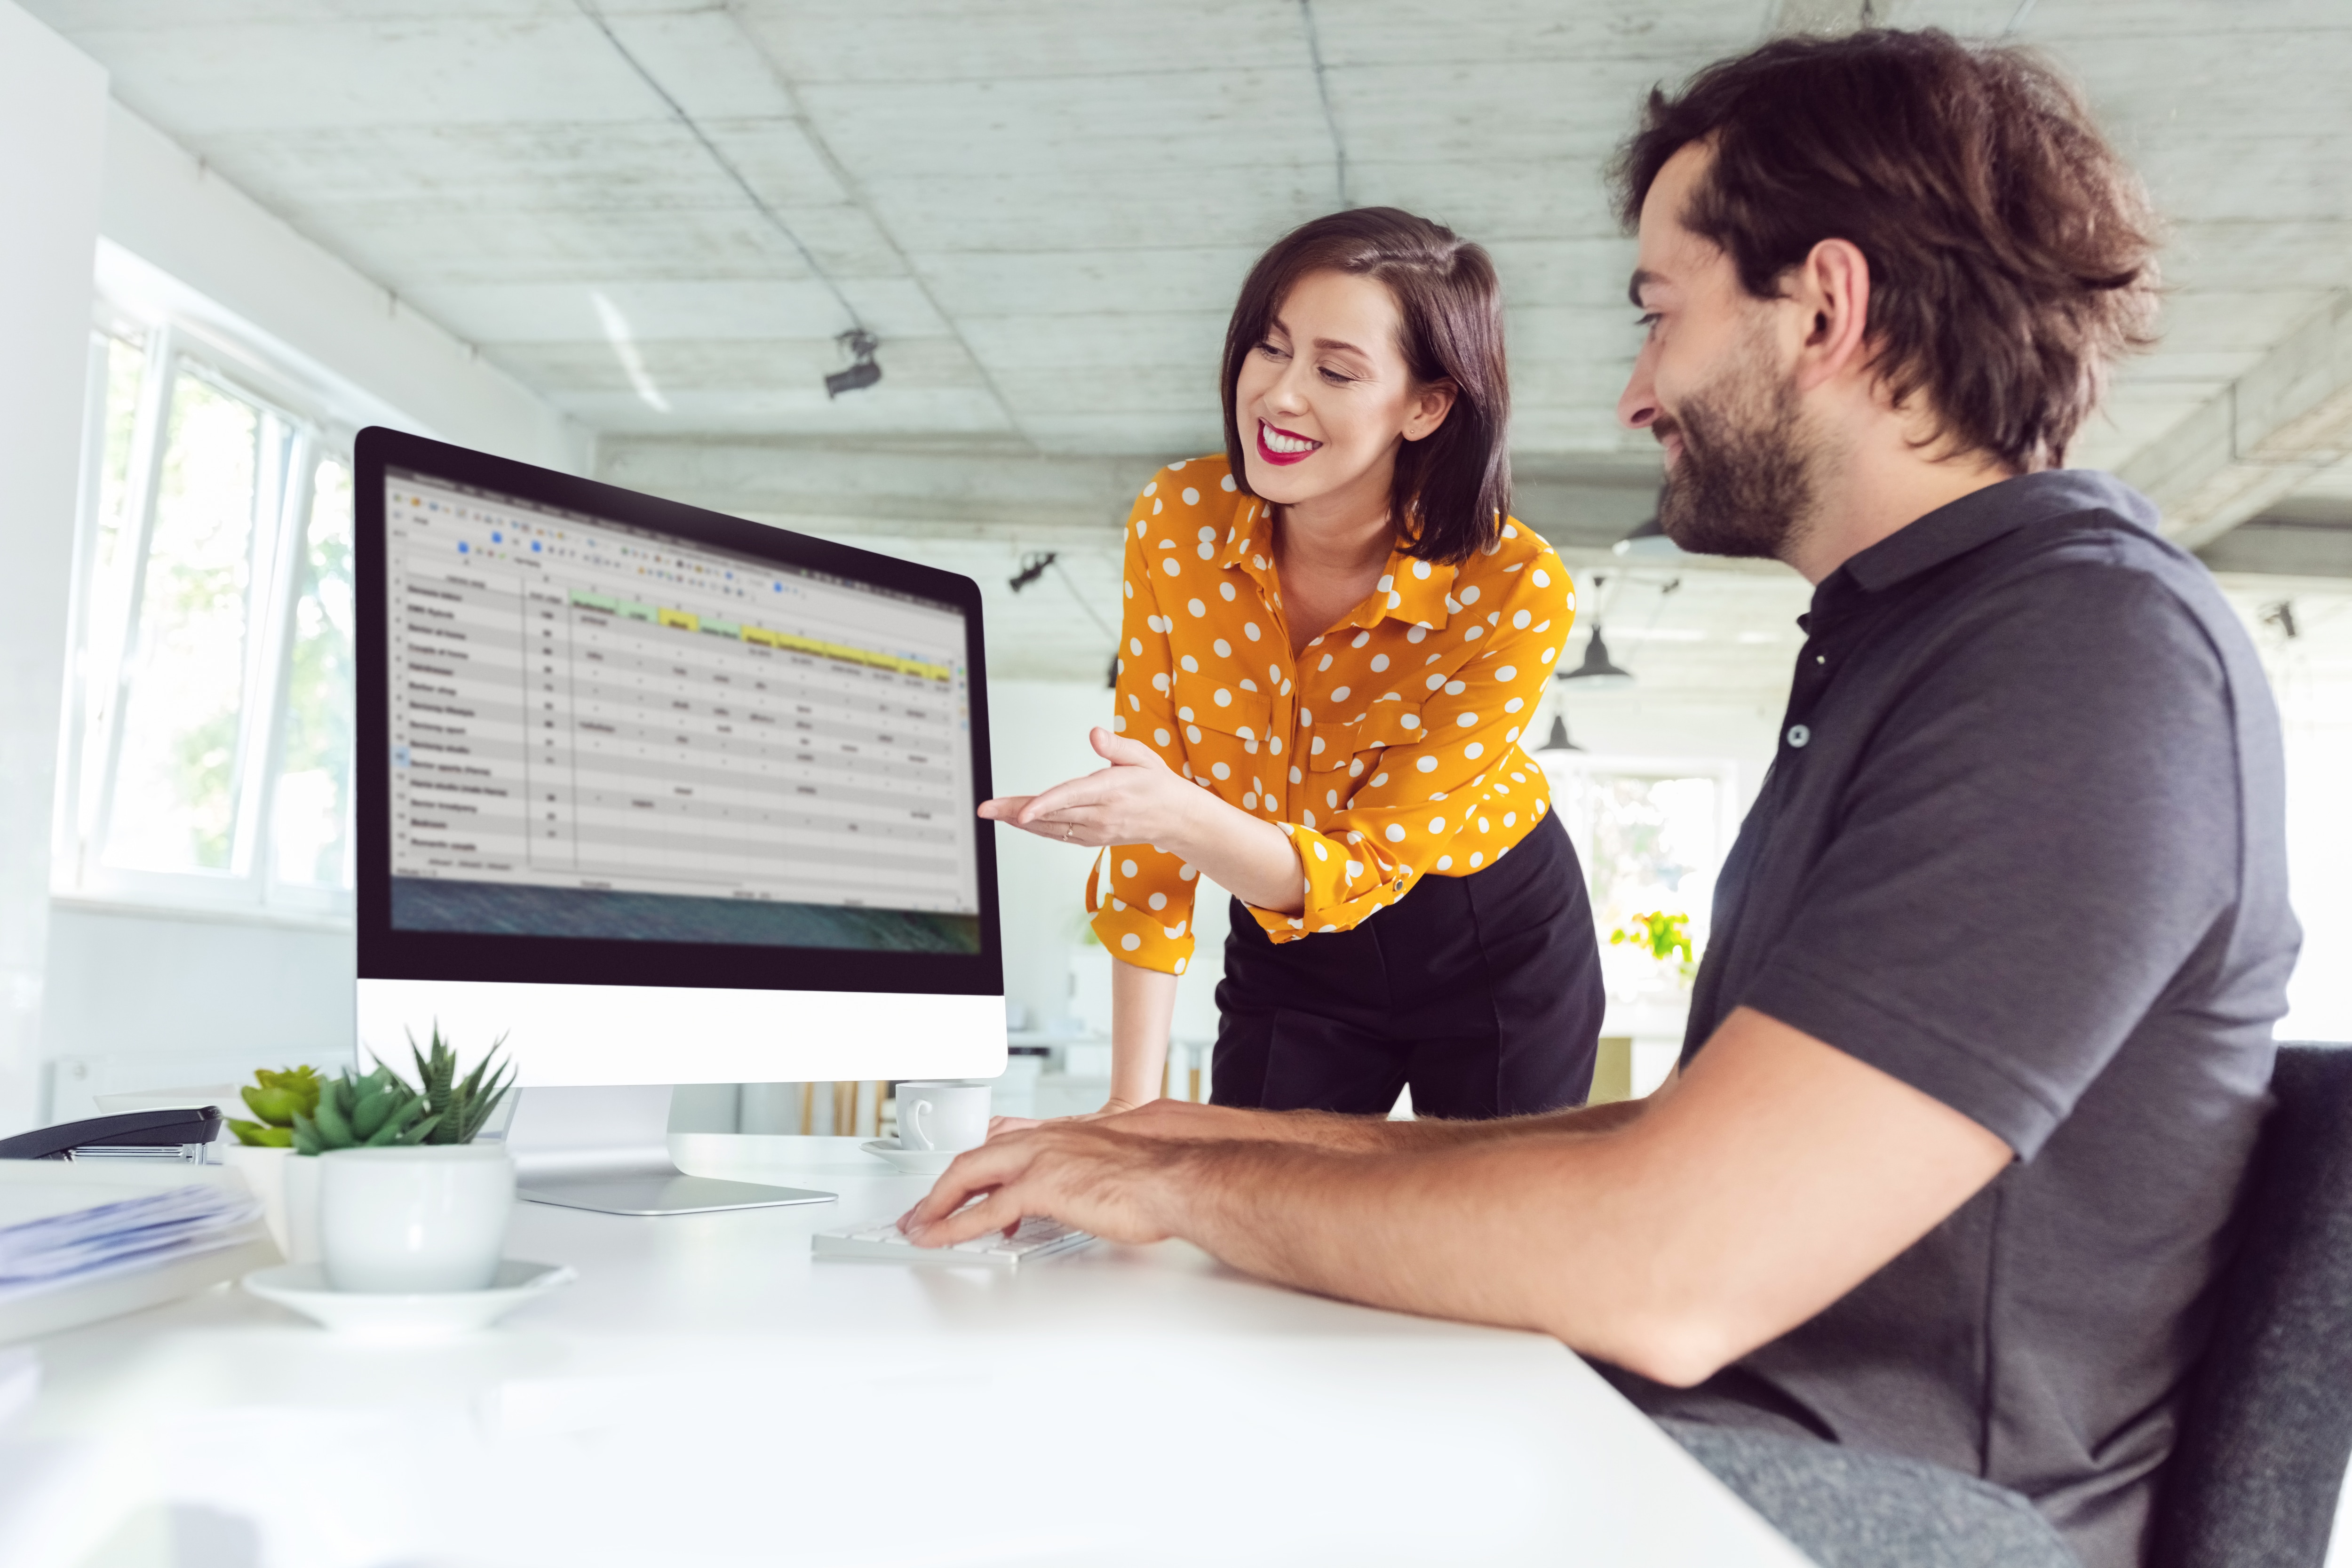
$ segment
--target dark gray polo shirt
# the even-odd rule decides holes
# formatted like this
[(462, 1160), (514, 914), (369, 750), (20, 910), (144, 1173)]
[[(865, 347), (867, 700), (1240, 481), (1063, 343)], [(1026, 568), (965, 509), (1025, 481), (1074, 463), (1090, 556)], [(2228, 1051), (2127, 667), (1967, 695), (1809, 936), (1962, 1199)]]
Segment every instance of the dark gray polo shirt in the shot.
[(2154, 508), (2108, 475), (2063, 470), (2010, 479), (1937, 510), (1850, 560), (1816, 589), (1777, 758), (1721, 877), (1683, 1058), (1687, 1063), (1734, 1006), (1755, 1007), (1917, 1088), (2002, 1137), (2018, 1156), (2003, 1174), (1920, 1241), (1815, 1318), (1688, 1392), (1611, 1374), (1652, 1413), (1802, 1432), (1977, 1474), (2032, 1497), (2092, 1568), (2137, 1566), (2184, 1376), (2204, 1343), (2212, 1281), (2231, 1239), (2232, 1205), (2266, 1105), (2273, 1034), (2300, 935), (2286, 901), (2281, 742), (2275, 712), (2251, 643), (2202, 565), (2156, 534)]

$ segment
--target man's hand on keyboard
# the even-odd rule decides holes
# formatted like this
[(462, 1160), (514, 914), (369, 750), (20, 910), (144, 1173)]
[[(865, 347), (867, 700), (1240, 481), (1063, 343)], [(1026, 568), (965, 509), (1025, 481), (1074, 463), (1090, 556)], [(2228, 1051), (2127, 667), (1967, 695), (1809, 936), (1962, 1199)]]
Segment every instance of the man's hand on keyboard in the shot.
[(927, 1196), (900, 1220), (901, 1229), (920, 1247), (946, 1247), (1017, 1224), (1024, 1216), (1048, 1215), (1107, 1240), (1137, 1244), (1163, 1239), (1172, 1233), (1164, 1220), (1169, 1175), (1189, 1154), (1185, 1146), (1119, 1134), (1095, 1123), (1059, 1121), (997, 1138), (958, 1157)]

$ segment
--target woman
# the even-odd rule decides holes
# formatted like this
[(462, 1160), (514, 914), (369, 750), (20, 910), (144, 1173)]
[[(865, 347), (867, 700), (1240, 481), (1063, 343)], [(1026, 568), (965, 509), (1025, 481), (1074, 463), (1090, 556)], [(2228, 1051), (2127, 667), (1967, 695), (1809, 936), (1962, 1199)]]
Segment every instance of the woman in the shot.
[(1108, 847), (1088, 881), (1087, 906), (1114, 964), (1114, 1073), (1107, 1114), (1157, 1098), (1200, 875), (1234, 894), (1212, 1081), (1218, 1104), (1384, 1113), (1409, 1082), (1417, 1114), (1473, 1118), (1542, 1112), (1584, 1100), (1603, 1005), (1598, 957), (1580, 868), (1549, 807), (1545, 776), (1517, 744), (1573, 620), (1569, 574), (1542, 538), (1507, 517), (1507, 394), (1497, 284), (1486, 254), (1436, 225), (1395, 209), (1370, 207), (1318, 218), (1283, 238), (1252, 269), (1231, 321), (1223, 365), (1227, 453), (1164, 468), (1138, 497), (1127, 531), (1121, 657), (1112, 726), (1091, 736), (1108, 768), (1032, 796), (990, 800), (981, 815), (1058, 840)]

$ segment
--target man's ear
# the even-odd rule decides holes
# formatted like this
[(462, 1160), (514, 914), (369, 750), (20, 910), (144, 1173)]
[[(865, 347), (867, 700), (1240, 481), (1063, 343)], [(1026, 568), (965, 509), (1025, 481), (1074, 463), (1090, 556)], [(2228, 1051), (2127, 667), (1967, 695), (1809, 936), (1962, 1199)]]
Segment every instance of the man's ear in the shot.
[(1440, 380), (1420, 389), (1402, 433), (1404, 440), (1416, 441), (1433, 433), (1443, 425), (1458, 395), (1458, 387), (1450, 380)]
[(1868, 262), (1859, 248), (1850, 241), (1835, 238), (1820, 241), (1789, 277), (1786, 297), (1802, 311), (1803, 322), (1795, 373), (1799, 390), (1810, 390), (1843, 376), (1866, 371), (1868, 363), (1867, 331), (1871, 282)]

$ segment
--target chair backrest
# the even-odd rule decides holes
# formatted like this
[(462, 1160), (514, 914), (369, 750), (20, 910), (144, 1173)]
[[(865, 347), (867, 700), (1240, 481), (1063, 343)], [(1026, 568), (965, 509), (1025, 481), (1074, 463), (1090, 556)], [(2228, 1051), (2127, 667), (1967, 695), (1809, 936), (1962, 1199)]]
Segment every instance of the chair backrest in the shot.
[(2244, 1200), (2244, 1231), (2221, 1300), (2209, 1348), (2195, 1373), (2158, 1500), (2149, 1568), (2324, 1568), (2336, 1509), (2352, 1452), (2352, 1047), (2291, 1046), (2280, 1047), (2272, 1087), (2275, 1106), (2263, 1130)]

